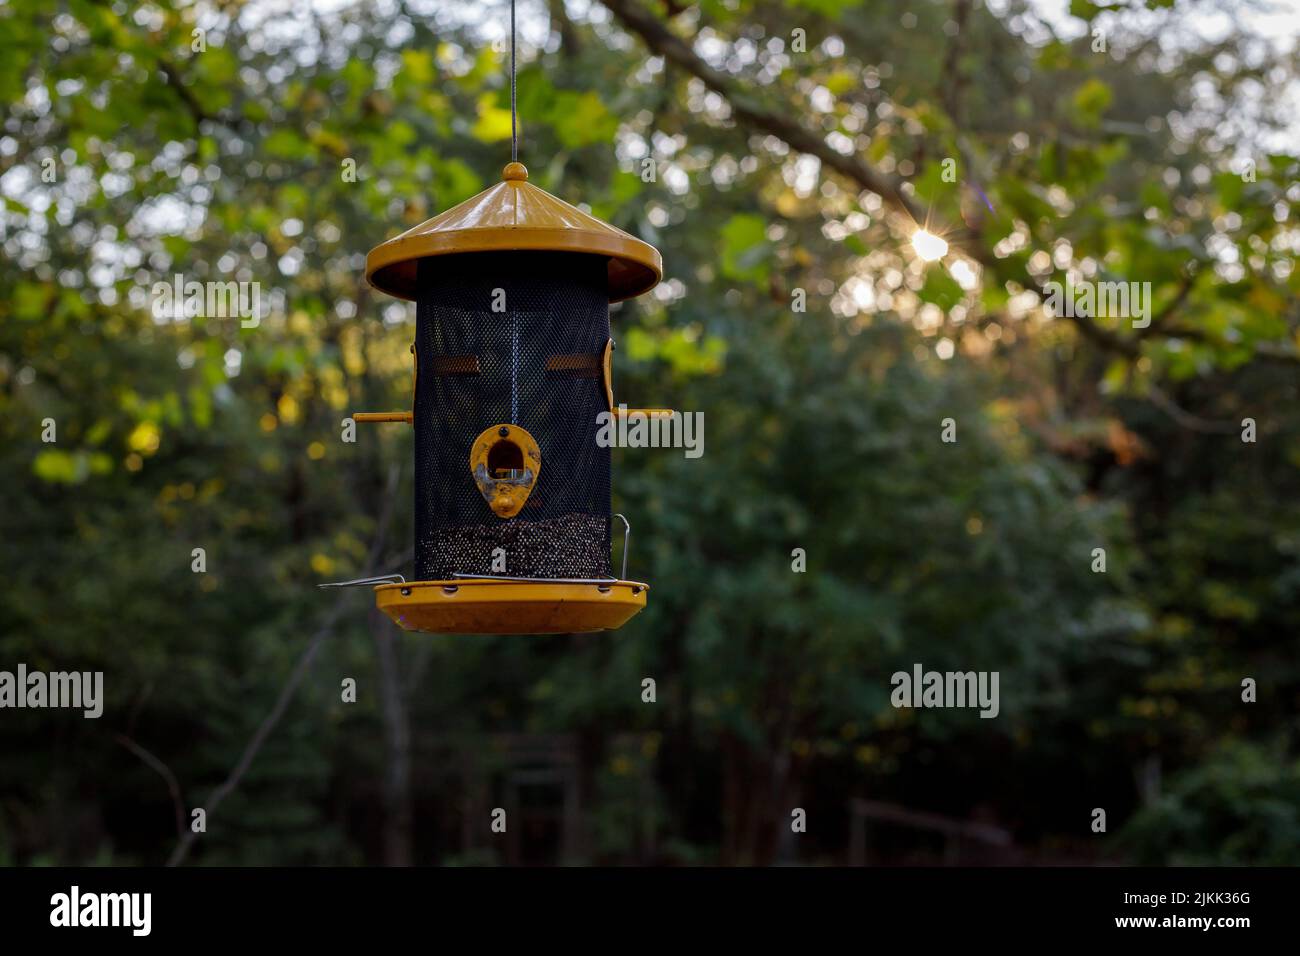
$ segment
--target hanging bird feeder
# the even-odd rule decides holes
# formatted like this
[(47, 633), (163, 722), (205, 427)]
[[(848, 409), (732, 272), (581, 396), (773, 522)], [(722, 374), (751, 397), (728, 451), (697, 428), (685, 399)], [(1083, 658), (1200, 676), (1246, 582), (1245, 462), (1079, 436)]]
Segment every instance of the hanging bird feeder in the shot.
[[(516, 160), (513, 3), (511, 37), (512, 158), (498, 184), (371, 250), (365, 274), (372, 287), (417, 305), (414, 402), (411, 411), (354, 414), (355, 422), (408, 422), (415, 431), (415, 581), (394, 575), (344, 584), (375, 584), (376, 605), (405, 629), (441, 633), (530, 634), (597, 631), (618, 628), (646, 605), (647, 583), (626, 580), (629, 527), (622, 515), (611, 515), (610, 449), (597, 443), (600, 415), (672, 414), (663, 410), (627, 410), (615, 406), (612, 387), (609, 304), (647, 292), (662, 278), (661, 257), (653, 247), (530, 184), (526, 168)], [(621, 577), (612, 574), (612, 518), (620, 518), (624, 527)]]
[[(366, 277), (376, 289), (417, 303), (415, 404), (411, 412), (356, 413), (356, 422), (408, 422), (415, 428), (415, 581), (387, 580), (375, 587), (377, 606), (406, 629), (444, 633), (549, 633), (616, 629), (645, 605), (647, 584), (626, 580), (627, 523), (621, 579), (611, 572), (610, 449), (596, 443), (600, 413), (620, 414), (612, 399), (609, 303), (642, 294), (660, 281), (661, 259), (655, 248), (530, 184), (522, 163), (506, 165), (502, 182), (370, 251)], [(663, 410), (636, 410), (622, 414), (664, 414)]]

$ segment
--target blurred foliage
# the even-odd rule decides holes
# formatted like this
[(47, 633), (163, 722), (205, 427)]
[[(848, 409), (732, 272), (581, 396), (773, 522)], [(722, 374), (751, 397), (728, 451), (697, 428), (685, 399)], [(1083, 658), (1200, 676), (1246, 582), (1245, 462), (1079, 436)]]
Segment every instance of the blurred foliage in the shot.
[(1300, 842), (1300, 764), (1282, 748), (1232, 740), (1207, 756), (1203, 763), (1180, 776), (1167, 793), (1135, 816), (1124, 841), (1139, 861), (1158, 864), (1168, 862), (1178, 865), (1295, 865), (1295, 848)]
[[(1300, 847), (1296, 786), (1300, 545), (1296, 170), (1283, 94), (1295, 83), (1295, 61), (1248, 34), (1250, 8), (1183, 1), (1070, 6), (1077, 26), (1104, 30), (1109, 52), (1060, 35), (1017, 0), (992, 5), (796, 0), (645, 4), (701, 58), (740, 84), (730, 104), (596, 4), (520, 4), (520, 151), (535, 183), (660, 247), (667, 277), (654, 293), (614, 309), (618, 399), (705, 413), (704, 458), (651, 449), (615, 452), (616, 509), (632, 519), (631, 576), (652, 582), (648, 609), (616, 634), (528, 639), (395, 635), (353, 594), (282, 721), (197, 845), (193, 860), (216, 864), (395, 862), (479, 863), (502, 859), (486, 829), (510, 766), (506, 735), (571, 742), (577, 754), (582, 836), (564, 851), (574, 861), (691, 863), (846, 860), (849, 798), (864, 796), (1007, 827), (1021, 859), (1296, 863)], [(505, 2), (302, 4), (11, 0), (0, 8), (0, 242), (0, 471), (7, 498), (0, 541), (0, 668), (105, 670), (105, 717), (9, 710), (0, 717), (0, 863), (160, 863), (177, 837), (166, 781), (122, 741), (144, 748), (170, 768), (191, 808), (229, 773), (334, 600), (313, 585), (409, 563), (411, 442), (407, 429), (377, 426), (344, 444), (340, 421), (353, 410), (408, 408), (413, 308), (372, 293), (362, 278), (367, 249), (493, 183), (510, 152)], [(907, 224), (855, 181), (783, 143), (754, 116), (794, 119), (830, 148), (901, 180), (951, 254), (930, 264), (914, 255)], [(889, 674), (919, 661), (929, 668), (1000, 671), (1001, 716), (890, 707)], [(1068, 277), (1152, 283), (1152, 327), (1048, 316), (1030, 283)], [(262, 283), (262, 321), (153, 315), (152, 289), (174, 278)], [(1239, 28), (1208, 42), (1179, 28), (1212, 8), (1232, 14)], [(903, 833), (884, 859), (924, 859), (925, 840)], [(780, 839), (794, 805), (816, 821), (796, 844)], [(1088, 831), (1094, 806), (1108, 809), (1111, 837)], [(339, 701), (342, 678), (358, 679), (358, 704)], [(658, 704), (641, 703), (643, 677), (657, 679)], [(1259, 681), (1258, 703), (1240, 701), (1245, 676)], [(192, 549), (206, 549), (207, 574), (191, 573)], [(1257, 443), (1239, 440), (1245, 417), (1258, 422)], [(793, 549), (806, 550), (807, 573), (791, 573)]]

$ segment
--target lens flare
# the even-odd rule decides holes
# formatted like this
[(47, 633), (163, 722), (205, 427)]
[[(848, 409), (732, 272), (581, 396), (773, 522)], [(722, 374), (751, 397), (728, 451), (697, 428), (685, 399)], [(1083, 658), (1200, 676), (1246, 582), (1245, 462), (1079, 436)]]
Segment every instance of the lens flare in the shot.
[(926, 230), (920, 228), (912, 237), (911, 242), (915, 251), (924, 261), (931, 262), (936, 261), (944, 256), (948, 250), (948, 243), (942, 238), (932, 234)]

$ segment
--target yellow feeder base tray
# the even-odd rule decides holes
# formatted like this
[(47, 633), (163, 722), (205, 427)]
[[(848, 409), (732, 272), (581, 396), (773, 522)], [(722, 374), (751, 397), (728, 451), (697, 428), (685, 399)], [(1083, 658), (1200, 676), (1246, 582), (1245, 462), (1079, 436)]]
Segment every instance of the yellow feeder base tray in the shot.
[(630, 581), (586, 582), (531, 581), (487, 578), (467, 578), (454, 580), (383, 584), (375, 588), (376, 606), (405, 630), (454, 634), (537, 634), (593, 632), (617, 629), (645, 606), (648, 584)]

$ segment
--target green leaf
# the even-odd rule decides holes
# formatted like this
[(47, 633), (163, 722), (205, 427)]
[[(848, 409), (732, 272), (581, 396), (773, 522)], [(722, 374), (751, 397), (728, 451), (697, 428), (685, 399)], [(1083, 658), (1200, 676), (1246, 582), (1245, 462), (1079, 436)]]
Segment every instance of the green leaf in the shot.
[(720, 232), (722, 255), (722, 271), (728, 278), (759, 280), (767, 276), (765, 261), (768, 250), (766, 239), (767, 218), (756, 214), (734, 214), (724, 225)]
[(922, 301), (935, 304), (946, 312), (964, 299), (964, 291), (954, 278), (940, 265), (936, 264), (927, 269), (924, 282), (918, 294)]
[(1101, 116), (1111, 103), (1113, 98), (1112, 89), (1104, 82), (1094, 77), (1089, 79), (1074, 92), (1073, 103), (1080, 124), (1094, 128), (1100, 121)]
[(606, 107), (600, 96), (594, 91), (578, 94), (566, 92), (557, 97), (556, 112), (552, 117), (557, 135), (562, 145), (570, 149), (593, 143), (609, 141), (617, 130), (618, 120)]
[(510, 138), (512, 126), (510, 110), (496, 105), (496, 97), (489, 94), (480, 98), (478, 105), (478, 117), (470, 132), (477, 139), (486, 143), (496, 142)]
[(302, 159), (307, 154), (314, 151), (310, 144), (295, 130), (287, 127), (282, 127), (269, 135), (263, 143), (263, 148), (270, 156), (288, 159)]
[(59, 484), (73, 484), (83, 482), (90, 473), (89, 462), (86, 455), (79, 453), (75, 454), (59, 450), (49, 449), (36, 454), (31, 466), (35, 475), (44, 481)]
[(14, 311), (18, 318), (25, 320), (35, 320), (45, 317), (50, 298), (49, 291), (45, 286), (36, 283), (20, 282), (16, 288), (13, 299)]

